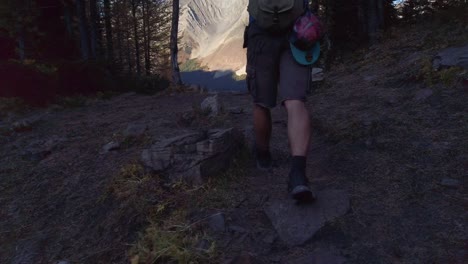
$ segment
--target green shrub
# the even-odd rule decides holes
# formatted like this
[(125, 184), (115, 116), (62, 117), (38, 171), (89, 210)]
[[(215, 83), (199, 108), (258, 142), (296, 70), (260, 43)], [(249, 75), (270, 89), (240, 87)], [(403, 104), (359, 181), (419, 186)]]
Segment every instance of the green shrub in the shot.
[(191, 59), (187, 61), (180, 66), (180, 70), (183, 72), (191, 72), (201, 70), (207, 70), (207, 68), (206, 66), (202, 66), (200, 62), (198, 60), (194, 59)]
[(22, 111), (26, 109), (27, 108), (25, 103), (23, 99), (17, 98), (0, 98), (0, 117), (4, 116), (8, 113), (17, 113)]
[(457, 67), (452, 67), (450, 68), (441, 70), (438, 74), (441, 82), (447, 86), (453, 86), (459, 78), (462, 72), (462, 69)]
[(75, 108), (82, 107), (86, 105), (87, 99), (85, 96), (71, 96), (69, 97), (62, 97), (57, 100), (58, 105), (62, 106), (66, 108)]
[(129, 86), (130, 90), (137, 92), (137, 93), (151, 95), (164, 90), (168, 88), (170, 85), (170, 81), (160, 76), (156, 75), (152, 76), (146, 76), (138, 78), (132, 79), (130, 80), (131, 84)]

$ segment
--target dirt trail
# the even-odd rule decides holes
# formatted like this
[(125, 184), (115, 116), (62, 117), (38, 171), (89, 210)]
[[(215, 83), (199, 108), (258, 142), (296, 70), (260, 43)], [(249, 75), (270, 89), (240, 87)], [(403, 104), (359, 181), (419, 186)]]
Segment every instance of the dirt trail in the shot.
[[(462, 116), (466, 93), (456, 88), (437, 93), (426, 101), (415, 101), (414, 95), (420, 88), (419, 84), (403, 85), (401, 79), (362, 77), (369, 69), (364, 68), (358, 72), (339, 71), (329, 77), (333, 85), (326, 89), (314, 91), (307, 105), (313, 117), (313, 138), (308, 161), (308, 175), (315, 190), (344, 190), (350, 195), (351, 207), (346, 214), (326, 224), (304, 245), (291, 247), (281, 240), (265, 211), (266, 204), (276, 199), (287, 199), (286, 187), (289, 159), (286, 131), (287, 119), (283, 108), (273, 110), (274, 127), (272, 150), (277, 165), (269, 174), (255, 170), (252, 159), (244, 176), (231, 184), (224, 194), (237, 202), (224, 207), (201, 208), (207, 211), (224, 213), (229, 231), (214, 235), (223, 260), (229, 263), (309, 263), (317, 250), (343, 257), (350, 263), (463, 263), (466, 256), (467, 230), (464, 224), (466, 200), (464, 172), (466, 168), (466, 136), (462, 131), (466, 124), (457, 117)], [(142, 152), (153, 140), (183, 134), (194, 129), (180, 123), (181, 117), (208, 95), (189, 94), (146, 96), (127, 94), (106, 101), (98, 100), (75, 109), (41, 110), (31, 115), (40, 117), (28, 131), (2, 135), (0, 157), (0, 263), (53, 263), (59, 260), (67, 260), (71, 263), (127, 263), (129, 244), (136, 242), (138, 232), (144, 229), (146, 220), (137, 209), (126, 206), (108, 197), (109, 186), (123, 165), (138, 161)], [(242, 130), (251, 125), (251, 103), (248, 95), (220, 95), (224, 107), (243, 107), (243, 114), (233, 114), (218, 122), (219, 127), (236, 127)], [(149, 127), (140, 141), (123, 142), (119, 151), (100, 154), (102, 147), (110, 141), (120, 139), (127, 126), (136, 123), (145, 124)], [(458, 183), (451, 187), (440, 183), (448, 176)], [(353, 83), (353, 88), (345, 89), (347, 83)], [(383, 76), (387, 72), (374, 72)]]

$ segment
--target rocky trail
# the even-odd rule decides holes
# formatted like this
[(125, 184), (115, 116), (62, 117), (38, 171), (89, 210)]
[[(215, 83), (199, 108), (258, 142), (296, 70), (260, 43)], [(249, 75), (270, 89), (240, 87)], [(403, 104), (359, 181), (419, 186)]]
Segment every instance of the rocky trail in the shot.
[[(108, 101), (91, 102), (88, 106), (76, 109), (51, 110), (21, 119), (12, 125), (23, 128), (14, 134), (3, 137), (2, 168), (2, 245), (2, 263), (50, 263), (64, 258), (71, 262), (85, 263), (114, 261), (125, 262), (126, 244), (130, 242), (132, 228), (124, 225), (134, 216), (119, 211), (119, 205), (100, 201), (112, 179), (117, 174), (121, 165), (138, 159), (151, 137), (166, 138), (176, 135), (182, 135), (192, 132), (173, 121), (184, 117), (184, 113), (190, 112), (193, 102), (199, 102), (205, 96), (192, 94), (157, 97), (149, 97), (127, 94)], [(300, 209), (287, 198), (286, 191), (288, 144), (285, 136), (286, 122), (284, 113), (277, 111), (273, 148), (277, 165), (271, 172), (259, 172), (249, 163), (244, 176), (239, 182), (232, 182), (227, 195), (235, 196), (240, 203), (232, 208), (216, 208), (221, 219), (214, 219), (213, 230), (226, 253), (226, 260), (238, 255), (249, 260), (235, 260), (234, 263), (250, 263), (249, 261), (261, 261), (261, 255), (270, 255), (265, 261), (283, 262), (282, 256), (289, 250), (272, 253), (275, 248), (301, 245), (310, 240), (320, 228), (349, 210), (349, 199), (345, 191), (327, 190), (320, 194), (321, 199), (314, 206), (304, 206)], [(221, 100), (225, 106), (233, 112), (223, 125), (235, 124), (235, 128), (251, 133), (250, 100), (248, 95), (223, 95)], [(311, 175), (319, 175), (327, 166), (321, 158), (327, 147), (321, 140), (314, 140), (311, 163)], [(333, 179), (329, 174), (311, 178), (315, 188), (321, 189), (321, 182), (329, 182)], [(128, 137), (141, 137), (130, 146), (123, 146)], [(309, 258), (329, 256), (328, 250), (324, 253), (312, 254)], [(341, 257), (336, 257), (336, 263), (341, 263)], [(114, 248), (108, 248), (107, 243), (113, 244)]]

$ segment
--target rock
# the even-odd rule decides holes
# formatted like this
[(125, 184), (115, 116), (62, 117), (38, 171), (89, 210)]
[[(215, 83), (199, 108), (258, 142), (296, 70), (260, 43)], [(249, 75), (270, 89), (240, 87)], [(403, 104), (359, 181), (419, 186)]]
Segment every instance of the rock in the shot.
[(316, 82), (323, 81), (324, 77), (324, 73), (322, 68), (312, 68), (312, 82)]
[(423, 89), (418, 91), (415, 96), (415, 100), (419, 102), (425, 101), (427, 99), (433, 95), (433, 91), (432, 90), (427, 88), (428, 89)]
[(60, 260), (62, 261), (58, 261), (57, 264), (70, 264), (70, 262), (65, 260)]
[(25, 120), (20, 120), (22, 121), (18, 121), (12, 124), (12, 129), (16, 132), (22, 132), (31, 131), (32, 129), (32, 124), (31, 124)]
[(330, 252), (324, 250), (318, 249), (320, 250), (316, 250), (312, 253), (303, 257), (291, 261), (290, 264), (312, 264), (310, 263), (317, 264), (343, 264), (346, 262), (346, 258), (333, 254)]
[(22, 132), (31, 131), (34, 125), (42, 121), (43, 121), (44, 117), (45, 114), (39, 114), (14, 122), (12, 125), (12, 129), (16, 132)]
[(441, 68), (453, 67), (454, 66), (461, 67), (468, 70), (468, 45), (460, 47), (454, 47), (448, 48), (443, 50), (438, 53), (433, 61), (433, 68), (437, 70)]
[(23, 158), (33, 161), (40, 161), (47, 157), (49, 155), (55, 150), (64, 142), (66, 141), (66, 138), (61, 137), (57, 136), (52, 136), (52, 137), (46, 140), (39, 140), (35, 141), (28, 146), (23, 153)]
[(202, 184), (203, 180), (211, 176), (217, 175), (229, 167), (230, 162), (232, 158), (239, 150), (243, 142), (243, 134), (233, 128), (221, 130), (211, 130), (205, 133), (201, 132), (191, 133), (176, 137), (163, 140), (153, 145), (149, 148), (143, 151), (141, 159), (145, 166), (157, 172), (164, 172), (170, 174), (172, 179), (177, 180), (184, 180), (195, 185)]
[(132, 124), (129, 124), (124, 132), (124, 136), (128, 138), (130, 137), (134, 138), (138, 138), (142, 136), (143, 136), (147, 129), (148, 128), (146, 124), (134, 123), (130, 123)]
[(120, 144), (117, 142), (110, 142), (103, 147), (101, 152), (102, 154), (107, 153), (113, 150), (116, 150), (120, 148)]
[(217, 116), (220, 110), (220, 106), (217, 95), (215, 95), (205, 99), (201, 104), (201, 109), (204, 111), (210, 111), (210, 116)]
[(217, 213), (219, 214), (215, 214), (208, 218), (208, 224), (210, 228), (210, 229), (216, 232), (223, 232), (226, 230), (225, 221), (225, 217), (223, 213)]
[(350, 204), (349, 198), (346, 192), (338, 190), (328, 190), (317, 193), (317, 200), (312, 204), (298, 205), (291, 199), (286, 199), (269, 202), (265, 208), (265, 211), (280, 237), (284, 242), (290, 246), (302, 245), (313, 237), (315, 233), (323, 227), (326, 223), (334, 220), (334, 219), (343, 215), (349, 210)]
[(244, 109), (241, 107), (230, 107), (232, 108), (228, 108), (227, 111), (232, 114), (242, 114), (244, 113)]
[(455, 179), (447, 178), (445, 178), (441, 180), (440, 185), (444, 186), (445, 187), (454, 188), (458, 188), (460, 185), (460, 181)]

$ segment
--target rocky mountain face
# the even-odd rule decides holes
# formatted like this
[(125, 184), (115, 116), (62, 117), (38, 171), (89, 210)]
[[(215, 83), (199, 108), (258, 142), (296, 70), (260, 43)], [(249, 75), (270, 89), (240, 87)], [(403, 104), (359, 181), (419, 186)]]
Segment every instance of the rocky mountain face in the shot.
[(204, 65), (208, 66), (210, 70), (224, 70), (241, 71), (245, 68), (246, 60), (245, 51), (242, 47), (244, 29), (248, 22), (248, 15), (247, 10), (248, 0), (182, 0), (181, 5), (180, 28), (182, 39), (181, 47), (184, 58), (197, 59)]

